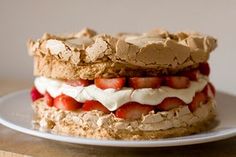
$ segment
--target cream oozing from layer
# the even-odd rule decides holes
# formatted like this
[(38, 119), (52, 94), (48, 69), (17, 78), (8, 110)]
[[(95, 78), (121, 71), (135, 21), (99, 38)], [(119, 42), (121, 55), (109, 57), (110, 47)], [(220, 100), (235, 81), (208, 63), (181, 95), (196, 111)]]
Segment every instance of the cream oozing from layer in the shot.
[(110, 89), (106, 89), (104, 90), (97, 87), (93, 84), (85, 87), (79, 86), (74, 87), (74, 86), (69, 85), (62, 81), (58, 80), (51, 79), (43, 77), (37, 77), (34, 82), (35, 86), (40, 93), (43, 94), (47, 91), (54, 98), (62, 94), (68, 95), (73, 98), (79, 102), (84, 102), (87, 100), (95, 100), (101, 102), (105, 107), (111, 111), (114, 111), (124, 104), (128, 102), (137, 102), (143, 104), (153, 105), (157, 105), (161, 103), (165, 98), (170, 97), (176, 97), (182, 100), (187, 104), (191, 102), (196, 92), (201, 91), (207, 85), (208, 81), (208, 77), (202, 76), (196, 81), (191, 81), (189, 87), (184, 89), (177, 89), (171, 88), (167, 86), (162, 86), (156, 89), (148, 88), (139, 89), (135, 89), (128, 87), (124, 87), (120, 90)]

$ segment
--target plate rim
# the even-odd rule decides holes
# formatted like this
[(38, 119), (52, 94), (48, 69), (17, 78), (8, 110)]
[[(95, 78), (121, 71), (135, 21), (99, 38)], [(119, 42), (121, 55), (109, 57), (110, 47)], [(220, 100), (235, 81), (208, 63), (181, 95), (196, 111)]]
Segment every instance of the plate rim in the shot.
[[(13, 130), (15, 130), (19, 132), (37, 137), (39, 137), (56, 141), (71, 143), (76, 144), (91, 145), (98, 146), (119, 147), (164, 147), (177, 146), (190, 145), (210, 142), (217, 141), (229, 138), (236, 136), (236, 127), (234, 128), (230, 128), (226, 130), (222, 131), (223, 130), (219, 131), (216, 135), (212, 135), (203, 137), (196, 137), (193, 139), (189, 139), (185, 137), (189, 137), (184, 135), (185, 139), (168, 138), (172, 140), (165, 139), (151, 140), (138, 140), (140, 141), (134, 140), (104, 140), (88, 138), (79, 137), (75, 137), (62, 135), (58, 135), (31, 129), (12, 123), (8, 121), (3, 117), (2, 116), (0, 111), (0, 124)], [(21, 90), (10, 93), (1, 97), (0, 98), (0, 106), (5, 101), (9, 99), (13, 98), (20, 94), (25, 94), (29, 93), (29, 89), (23, 89), (25, 90)], [(195, 136), (200, 135), (201, 134), (196, 134)], [(194, 136), (195, 135), (188, 135), (190, 136)]]

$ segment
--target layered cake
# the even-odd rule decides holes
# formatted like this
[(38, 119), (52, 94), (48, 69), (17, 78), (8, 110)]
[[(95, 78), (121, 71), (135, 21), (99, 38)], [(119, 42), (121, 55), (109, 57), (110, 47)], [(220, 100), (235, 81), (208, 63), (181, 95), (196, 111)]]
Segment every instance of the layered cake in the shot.
[(120, 33), (116, 35), (99, 34), (92, 30), (87, 28), (77, 33), (62, 35), (56, 35), (45, 33), (39, 40), (29, 40), (28, 45), (29, 54), (33, 57), (34, 63), (34, 74), (35, 76), (34, 85), (31, 91), (31, 96), (33, 101), (32, 105), (36, 118), (32, 122), (40, 127), (37, 129), (49, 131), (56, 134), (90, 138), (105, 139), (123, 139), (128, 140), (155, 139), (182, 136), (201, 132), (212, 128), (215, 121), (216, 114), (215, 89), (209, 80), (210, 68), (208, 61), (210, 53), (216, 48), (217, 43), (216, 39), (210, 36), (191, 32), (184, 32), (170, 33), (167, 31), (158, 29), (143, 33)]

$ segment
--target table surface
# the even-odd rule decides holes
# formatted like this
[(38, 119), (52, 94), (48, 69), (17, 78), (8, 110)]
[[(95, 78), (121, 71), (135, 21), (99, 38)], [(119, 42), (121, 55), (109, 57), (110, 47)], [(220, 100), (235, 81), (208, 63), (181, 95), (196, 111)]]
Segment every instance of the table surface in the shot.
[[(60, 142), (53, 141), (35, 137), (14, 131), (5, 127), (0, 124), (0, 156), (15, 157), (26, 157), (30, 156), (39, 157), (45, 157), (58, 156), (63, 157), (70, 156), (74, 157), (75, 156), (155, 156), (161, 156), (168, 157), (173, 155), (177, 157), (190, 156), (192, 157), (197, 156), (203, 156), (214, 157), (223, 156), (236, 157), (236, 137), (225, 140), (214, 142), (202, 144), (193, 145), (185, 146), (169, 147), (153, 148), (120, 148), (110, 147), (92, 146), (71, 144)], [(25, 88), (29, 88), (31, 85), (31, 83), (21, 82), (13, 82), (9, 81), (2, 82), (1, 81), (2, 85), (0, 85), (0, 95), (3, 95), (13, 91)]]

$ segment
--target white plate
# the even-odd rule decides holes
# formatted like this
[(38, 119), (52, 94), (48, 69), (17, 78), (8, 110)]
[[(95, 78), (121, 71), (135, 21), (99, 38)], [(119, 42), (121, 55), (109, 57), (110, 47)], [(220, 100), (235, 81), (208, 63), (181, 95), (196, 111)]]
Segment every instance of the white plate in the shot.
[(7, 95), (0, 98), (0, 123), (12, 129), (28, 134), (48, 139), (65, 142), (79, 144), (95, 145), (104, 146), (127, 147), (153, 147), (174, 146), (194, 144), (215, 141), (232, 137), (236, 135), (236, 113), (235, 115), (236, 107), (236, 96), (229, 95), (221, 92), (217, 93), (217, 99), (218, 107), (217, 105), (218, 113), (218, 117), (220, 121), (219, 125), (214, 129), (208, 132), (201, 133), (199, 134), (181, 137), (156, 140), (129, 141), (119, 140), (100, 140), (84, 138), (64, 136), (41, 132), (32, 129), (31, 121), (33, 113), (30, 104), (31, 102), (28, 90), (24, 90)]

